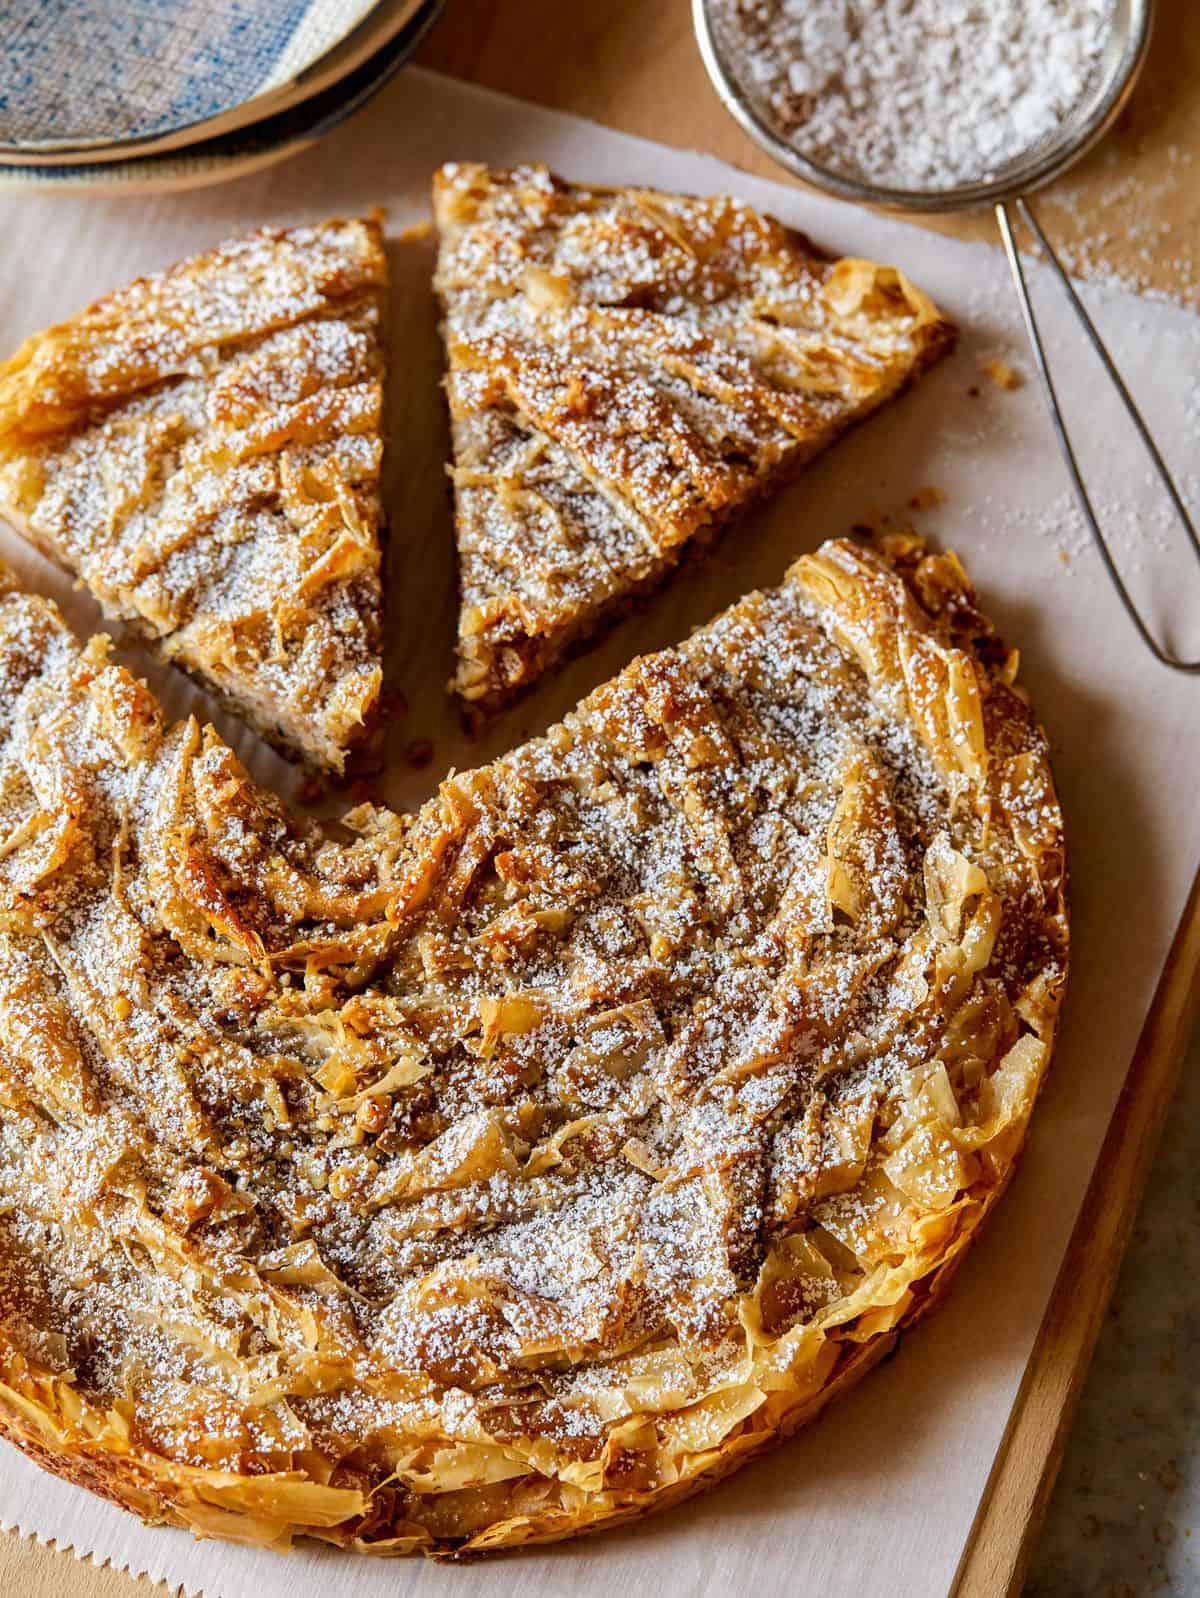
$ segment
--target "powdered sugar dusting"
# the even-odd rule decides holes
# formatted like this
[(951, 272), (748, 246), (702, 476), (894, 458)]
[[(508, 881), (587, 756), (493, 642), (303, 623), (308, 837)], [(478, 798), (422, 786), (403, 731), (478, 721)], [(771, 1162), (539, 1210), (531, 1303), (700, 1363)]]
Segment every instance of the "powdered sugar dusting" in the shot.
[(746, 94), (799, 152), (832, 172), (894, 188), (942, 190), (995, 177), (1013, 160), (1046, 141), (1086, 93), (1097, 72), (1114, 16), (1114, 0), (786, 0), (717, 0), (712, 11), (732, 70)]

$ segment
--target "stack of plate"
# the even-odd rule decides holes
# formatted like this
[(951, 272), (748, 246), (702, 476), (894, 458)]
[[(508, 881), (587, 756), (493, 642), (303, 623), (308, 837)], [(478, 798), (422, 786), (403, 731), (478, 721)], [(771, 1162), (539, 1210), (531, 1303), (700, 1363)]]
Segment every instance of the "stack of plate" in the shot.
[(178, 188), (221, 180), (296, 154), (369, 100), (413, 52), (443, 0), (107, 0), (9, 0), (0, 19), (0, 187), (124, 191)]

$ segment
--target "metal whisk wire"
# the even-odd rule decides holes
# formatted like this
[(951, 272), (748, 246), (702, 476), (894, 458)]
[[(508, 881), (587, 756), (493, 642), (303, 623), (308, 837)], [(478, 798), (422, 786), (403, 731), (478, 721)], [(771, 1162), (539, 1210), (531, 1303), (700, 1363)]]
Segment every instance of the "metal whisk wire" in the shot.
[[(995, 213), (1051, 421), (1074, 488), (1076, 499), (1097, 549), (1127, 613), (1148, 648), (1163, 665), (1188, 674), (1200, 673), (1200, 658), (1189, 661), (1179, 659), (1157, 641), (1144, 620), (1116, 564), (1086, 488), (1056, 390), (1006, 203), (1002, 200), (995, 205)], [(1176, 484), (1138, 408), (1099, 333), (1025, 197), (1018, 197), (1011, 203), (1036, 240), (1048, 265), (1053, 271), (1149, 455), (1199, 563), (1200, 537)]]

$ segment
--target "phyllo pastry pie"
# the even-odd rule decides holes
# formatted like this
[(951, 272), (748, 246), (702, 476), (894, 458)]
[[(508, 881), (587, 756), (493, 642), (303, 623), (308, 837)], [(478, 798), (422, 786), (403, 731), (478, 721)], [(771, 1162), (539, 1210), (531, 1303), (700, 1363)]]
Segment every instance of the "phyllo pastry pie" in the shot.
[(932, 304), (895, 269), (859, 259), (828, 260), (801, 235), (729, 197), (695, 198), (633, 188), (609, 190), (566, 184), (539, 166), (495, 173), (480, 165), (450, 165), (434, 179), (434, 207), (441, 242), (435, 283), (444, 314), (461, 600), (455, 691), (479, 712), (491, 711), (528, 687), (555, 661), (584, 644), (666, 576), (683, 555), (903, 387), (951, 344), (954, 332)]
[(388, 274), (380, 227), (369, 219), (256, 232), (130, 285), (26, 342), (0, 370), (0, 512), (38, 548), (88, 585), (108, 616), (128, 622), (285, 752), (318, 768), (341, 772), (349, 749), (365, 735), (380, 693), (382, 379), (381, 311)]
[(0, 601), (0, 1429), (45, 1466), (156, 1520), (277, 1546), (300, 1532), (363, 1550), (467, 1555), (566, 1535), (640, 1514), (699, 1490), (795, 1428), (874, 1365), (939, 1294), (1010, 1176), (1050, 1055), (1068, 956), (1062, 825), (1042, 732), (956, 560), (901, 539), (882, 554), (837, 541), (796, 562), (780, 589), (751, 595), (680, 647), (638, 659), (546, 734), (485, 768), (449, 777), (415, 817), (362, 805), (331, 826), (296, 818), (257, 787), (211, 729), (166, 724), (148, 693), (95, 642), (80, 650), (51, 605), (11, 590)]

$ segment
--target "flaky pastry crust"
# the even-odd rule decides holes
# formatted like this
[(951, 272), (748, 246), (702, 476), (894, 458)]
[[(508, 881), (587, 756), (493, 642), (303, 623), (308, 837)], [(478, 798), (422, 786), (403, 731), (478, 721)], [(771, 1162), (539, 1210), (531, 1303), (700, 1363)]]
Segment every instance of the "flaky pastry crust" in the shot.
[(545, 735), (482, 770), (456, 775), (412, 818), (363, 805), (333, 825), (299, 820), (254, 785), (211, 729), (165, 724), (150, 695), (95, 642), (81, 650), (50, 603), (10, 590), (0, 597), (0, 1429), (44, 1465), (154, 1520), (274, 1546), (302, 1533), (371, 1552), (466, 1556), (613, 1524), (694, 1492), (793, 1430), (871, 1366), (941, 1290), (1011, 1174), (1050, 1055), (1067, 961), (1063, 836), (1044, 737), (957, 560), (897, 537), (880, 552), (837, 541), (796, 562), (780, 589), (749, 596), (678, 648), (637, 660)]
[(893, 268), (858, 259), (827, 260), (800, 234), (728, 197), (697, 198), (635, 188), (597, 189), (567, 184), (539, 166), (497, 172), (472, 163), (443, 167), (433, 187), (440, 246), (435, 284), (444, 312), (461, 598), (456, 691), (473, 711), (487, 713), (524, 691), (555, 661), (587, 643), (735, 515), (888, 399), (950, 346), (954, 331), (925, 296)]
[(128, 622), (174, 662), (192, 673), (285, 753), (323, 769), (342, 772), (348, 750), (367, 735), (381, 689), (380, 574), (383, 353), (380, 322), (388, 271), (379, 224), (368, 219), (256, 232), (117, 291), (70, 320), (30, 338), (0, 370), (0, 512), (46, 555), (86, 582), (108, 615)]

